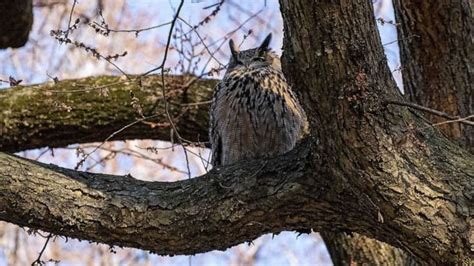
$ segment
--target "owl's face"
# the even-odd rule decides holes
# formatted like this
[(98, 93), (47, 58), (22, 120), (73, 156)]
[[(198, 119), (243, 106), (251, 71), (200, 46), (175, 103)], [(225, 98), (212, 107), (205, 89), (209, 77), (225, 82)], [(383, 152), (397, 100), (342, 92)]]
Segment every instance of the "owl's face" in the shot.
[(227, 69), (226, 74), (232, 71), (237, 70), (250, 70), (263, 67), (268, 67), (270, 66), (276, 69), (281, 70), (281, 64), (278, 56), (274, 52), (270, 51), (268, 46), (272, 37), (270, 33), (259, 47), (242, 51), (239, 51), (232, 40), (230, 40), (229, 44), (232, 55), (229, 61)]

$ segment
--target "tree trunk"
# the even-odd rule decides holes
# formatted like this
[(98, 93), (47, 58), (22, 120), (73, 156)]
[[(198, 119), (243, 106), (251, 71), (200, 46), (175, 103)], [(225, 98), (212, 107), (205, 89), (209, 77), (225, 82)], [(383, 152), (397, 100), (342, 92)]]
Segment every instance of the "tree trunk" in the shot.
[[(324, 232), (320, 232), (328, 250), (334, 265), (416, 265), (415, 260), (401, 250), (390, 245), (355, 233), (348, 234), (344, 233)], [(369, 10), (373, 12), (371, 5)], [(378, 38), (376, 41), (379, 42)]]
[[(397, 23), (399, 23), (398, 34), (402, 66), (403, 84), (409, 100), (431, 108), (462, 117), (474, 114), (472, 63), (474, 58), (472, 36), (472, 13), (469, 0), (446, 0), (430, 1), (408, 0), (393, 0)], [(451, 139), (457, 141), (468, 150), (474, 153), (474, 127), (468, 127), (459, 123), (451, 123), (439, 126), (444, 134)], [(431, 115), (427, 115), (428, 119), (434, 123), (442, 122), (446, 119)]]
[(372, 239), (356, 233), (347, 234), (345, 233), (340, 233), (322, 232), (321, 234), (327, 247), (333, 263), (335, 265), (406, 265), (417, 265), (415, 260), (400, 249), (383, 242)]
[[(24, 87), (20, 86), (0, 91), (0, 113), (0, 150), (12, 152), (43, 147), (61, 147), (75, 143), (102, 142), (115, 132), (128, 125), (137, 121), (140, 117), (138, 109), (142, 109), (144, 116), (157, 115), (145, 121), (134, 125), (113, 136), (112, 140), (137, 139), (153, 139), (170, 140), (170, 123), (163, 110), (163, 103), (161, 93), (161, 76), (149, 76), (142, 78), (140, 86), (139, 79), (130, 81), (124, 78), (103, 76), (74, 80), (65, 80), (54, 83), (49, 83)], [(190, 76), (167, 76), (165, 81), (169, 90), (167, 94), (170, 112), (178, 131), (183, 138), (194, 141), (208, 141), (208, 114), (209, 104), (205, 102), (211, 99), (212, 91), (217, 81), (200, 79)], [(159, 103), (153, 112), (151, 110), (155, 103)], [(133, 100), (133, 95), (137, 100)]]
[[(353, 240), (344, 233), (338, 234), (327, 232), (322, 232), (321, 234), (331, 254), (333, 261), (336, 265), (346, 265), (354, 263), (363, 265), (368, 263), (374, 265), (399, 264), (410, 265), (414, 263), (412, 259), (398, 249), (392, 248), (388, 245), (374, 240), (371, 240), (357, 234), (354, 234)], [(470, 42), (466, 42), (466, 29), (469, 33), (470, 24), (464, 24), (469, 25), (461, 34), (465, 38), (456, 45), (460, 46), (464, 45), (462, 51), (466, 51)], [(469, 108), (472, 108), (472, 94), (463, 93), (459, 95), (459, 99), (467, 99), (470, 101)], [(404, 36), (399, 36), (403, 43), (408, 42), (410, 38), (406, 33)], [(409, 77), (405, 76), (405, 84), (411, 84)], [(469, 71), (464, 71), (458, 76), (469, 75)], [(437, 58), (432, 55), (426, 55), (426, 59)], [(452, 13), (450, 18), (445, 16), (445, 19), (453, 19)], [(419, 51), (420, 47), (416, 47), (414, 51)], [(468, 133), (464, 135), (470, 135), (472, 139), (472, 133)], [(466, 117), (470, 112), (465, 112)], [(457, 102), (453, 102), (454, 106), (456, 106)], [(397, 20), (398, 23), (404, 23)], [(426, 44), (432, 44), (430, 41)], [(464, 92), (468, 91), (467, 87)], [(424, 13), (429, 15), (429, 12)], [(416, 60), (411, 61), (416, 63)], [(418, 23), (414, 25), (420, 25)], [(460, 60), (464, 64), (466, 63)], [(411, 10), (412, 8), (407, 8)]]
[[(371, 7), (364, 3), (359, 5), (345, 1), (318, 1), (314, 3), (281, 1), (286, 28), (285, 43), (284, 47), (287, 63), (288, 76), (292, 76), (297, 88), (313, 88), (312, 92), (320, 92), (306, 95), (302, 99), (307, 103), (306, 107), (319, 109), (320, 119), (313, 119), (314, 129), (323, 140), (317, 140), (324, 144), (326, 140), (333, 145), (334, 140), (329, 140), (335, 133), (347, 129), (347, 120), (338, 125), (333, 125), (341, 121), (345, 113), (352, 108), (356, 116), (362, 114), (366, 108), (370, 112), (371, 107), (356, 101), (370, 94), (366, 91), (373, 81), (378, 84), (372, 89), (378, 93), (384, 88), (381, 96), (387, 98), (396, 98), (393, 82), (385, 65), (385, 61), (380, 55), (382, 51), (379, 40), (375, 37)], [(366, 254), (367, 258), (373, 257), (375, 264), (383, 264), (387, 256), (372, 256), (375, 254)], [(413, 263), (411, 259), (400, 253), (391, 260), (396, 261), (401, 258), (407, 264)], [(364, 248), (372, 247), (376, 249), (382, 244), (368, 240), (363, 244)], [(339, 155), (337, 150), (347, 150), (342, 144), (337, 148), (326, 153)], [(332, 239), (334, 243), (348, 242), (343, 240), (344, 236), (339, 236)], [(354, 123), (356, 129), (365, 122), (364, 119)], [(322, 233), (325, 240), (333, 233)], [(360, 260), (356, 258), (355, 262), (362, 263), (367, 262), (364, 258)], [(367, 68), (372, 64), (377, 71), (371, 71)], [(344, 105), (344, 96), (348, 97), (348, 105)], [(329, 114), (341, 114), (337, 119)], [(348, 79), (352, 81), (352, 86), (346, 84)], [(334, 262), (338, 264), (345, 264), (342, 260)], [(374, 50), (368, 51), (375, 44)], [(308, 76), (315, 77), (309, 81)], [(334, 161), (340, 159), (335, 156)], [(308, 19), (301, 23), (304, 18)], [(338, 112), (337, 106), (341, 107)]]
[[(472, 75), (468, 68), (473, 59), (471, 35), (472, 15), (468, 1), (453, 0), (431, 1), (424, 1), (410, 0), (406, 1), (394, 0), (399, 43), (401, 50), (402, 72), (404, 80), (404, 87), (408, 100), (429, 107), (462, 117), (474, 114), (473, 110)], [(355, 235), (353, 246), (345, 234), (337, 235), (321, 233), (324, 239), (336, 265), (347, 265), (351, 261), (360, 264), (367, 264), (386, 265), (387, 256), (394, 260), (390, 265), (409, 264), (413, 261), (404, 254), (394, 250), (384, 253), (387, 248), (379, 243), (368, 240), (363, 241), (363, 236)], [(445, 135), (454, 140), (458, 141), (464, 147), (472, 152), (474, 151), (474, 128), (457, 123), (439, 125)], [(446, 120), (437, 116), (426, 114), (429, 120), (437, 123)], [(397, 263), (404, 260), (404, 263)]]

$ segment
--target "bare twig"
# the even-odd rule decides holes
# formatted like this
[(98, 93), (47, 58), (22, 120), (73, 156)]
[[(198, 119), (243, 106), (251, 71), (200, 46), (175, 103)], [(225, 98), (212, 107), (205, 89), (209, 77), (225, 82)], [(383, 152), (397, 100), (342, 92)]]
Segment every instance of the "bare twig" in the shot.
[(122, 33), (135, 33), (135, 34), (137, 37), (139, 33), (142, 32), (155, 29), (171, 24), (173, 22), (167, 22), (153, 26), (148, 27), (144, 28), (136, 29), (112, 29), (107, 26), (101, 25), (101, 24), (94, 21), (88, 25), (95, 29), (98, 28), (102, 30), (107, 32)]
[(51, 232), (46, 238), (46, 241), (41, 250), (36, 260), (32, 262), (32, 266), (40, 265), (44, 265), (44, 263), (41, 259), (42, 256), (48, 244), (48, 243), (52, 236)]
[(413, 39), (414, 38), (418, 38), (421, 36), (417, 35), (413, 35), (409, 36), (405, 38), (400, 39), (396, 39), (392, 41), (390, 41), (381, 45), (386, 46), (387, 46), (394, 43), (401, 42)]
[(181, 21), (187, 25), (187, 26), (191, 28), (192, 32), (193, 30), (197, 36), (206, 50), (212, 58), (213, 59), (221, 66), (224, 66), (224, 64), (219, 61), (209, 49), (207, 45), (205, 44), (204, 39), (200, 36), (199, 32), (198, 32), (196, 27), (194, 27), (191, 25), (185, 20), (179, 17), (180, 21)]
[(431, 127), (434, 127), (447, 124), (456, 123), (460, 123), (467, 122), (472, 123), (467, 125), (474, 125), (471, 121), (467, 121), (470, 119), (474, 119), (474, 115), (468, 115), (470, 116), (459, 118), (460, 119), (449, 120), (437, 123), (432, 124), (428, 127), (421, 128), (424, 129)]
[[(151, 70), (142, 75), (142, 77), (156, 70), (161, 69), (161, 77), (162, 87), (161, 85), (163, 99), (162, 97), (166, 116), (168, 120), (172, 127), (172, 132), (178, 136), (178, 140), (183, 148), (184, 153), (185, 157), (188, 174), (188, 177), (191, 178), (191, 173), (189, 165), (189, 160), (187, 152), (185, 146), (184, 148), (183, 140), (179, 134), (175, 125), (172, 120), (171, 116), (169, 112), (169, 108), (166, 93), (166, 86), (163, 68), (165, 66), (169, 48), (171, 41), (175, 24), (179, 17), (179, 14), (184, 4), (184, 0), (181, 0), (175, 15), (172, 20), (165, 49), (165, 53), (161, 65), (157, 68)], [(157, 103), (152, 109), (152, 113), (156, 109)]]
[(471, 119), (474, 115), (467, 116), (469, 117), (462, 118), (458, 116), (453, 116), (444, 112), (419, 105), (414, 103), (398, 101), (390, 100), (386, 100), (385, 103), (388, 104), (392, 104), (396, 105), (405, 106), (418, 110), (430, 113), (450, 120), (449, 122), (447, 121), (441, 123), (445, 123), (443, 124), (457, 122), (465, 124), (472, 126), (474, 126), (474, 122), (467, 119)]
[[(147, 73), (142, 74), (142, 76), (145, 76), (153, 72), (164, 68), (164, 67), (167, 57), (173, 31), (175, 25), (182, 7), (184, 4), (184, 0), (181, 0), (176, 13), (171, 22), (171, 24), (168, 36), (163, 59), (161, 65), (146, 72)], [(164, 77), (164, 71), (161, 71), (161, 72)]]
[(183, 35), (187, 35), (188, 34), (192, 31), (197, 29), (198, 27), (203, 26), (203, 25), (208, 23), (213, 17), (217, 16), (217, 15), (221, 9), (221, 6), (224, 4), (225, 0), (221, 0), (221, 1), (213, 5), (206, 7), (205, 7), (202, 9), (207, 9), (211, 8), (215, 6), (216, 8), (208, 15), (197, 24), (193, 26), (191, 30), (183, 34)]
[(88, 153), (84, 155), (82, 159), (76, 164), (75, 169), (76, 170), (80, 167), (91, 154), (95, 152), (99, 149), (108, 141), (121, 132), (130, 127), (136, 124), (151, 118), (157, 117), (159, 115), (154, 115), (150, 116), (135, 120), (135, 121), (128, 124), (118, 130), (114, 132), (110, 135), (99, 145), (95, 147), (95, 149)]
[(470, 116), (460, 118), (458, 119), (453, 120), (449, 120), (433, 124), (432, 126), (437, 126), (445, 124), (461, 122), (469, 122), (468, 126), (469, 125), (474, 125), (471, 121), (467, 121), (470, 119), (474, 119), (474, 115), (468, 115)]
[[(110, 147), (105, 147), (103, 146), (98, 148), (101, 150), (106, 151), (110, 153), (111, 154), (121, 154), (134, 157), (155, 163), (173, 172), (177, 172), (183, 174), (188, 174), (184, 171), (179, 169), (178, 168), (168, 164), (164, 163), (162, 159), (160, 158), (153, 158), (139, 151), (128, 148), (124, 148), (118, 149)], [(98, 147), (94, 145), (79, 145), (81, 146), (69, 147), (65, 148), (68, 149), (79, 149), (77, 148), (84, 149), (95, 149)], [(100, 159), (95, 165), (101, 163), (106, 160)], [(140, 149), (142, 148), (136, 147)], [(92, 168), (93, 166), (89, 167)], [(105, 156), (106, 157), (109, 155)]]
[(208, 44), (209, 47), (214, 45), (222, 41), (224, 42), (233, 34), (239, 30), (243, 27), (250, 21), (257, 17), (258, 17), (259, 14), (263, 12), (263, 9), (260, 9), (260, 10), (250, 16), (239, 25), (239, 26), (232, 30), (228, 32), (225, 36), (220, 38), (216, 40), (210, 44)]
[[(72, 40), (67, 36), (72, 28), (68, 28), (66, 31), (58, 30), (53, 30), (49, 33), (61, 44), (64, 43), (72, 45), (78, 48), (83, 49), (87, 52), (89, 52), (97, 59), (103, 59), (116, 68), (120, 72), (125, 76), (126, 76), (128, 80), (132, 80), (131, 79), (128, 74), (112, 61), (112, 59), (116, 60), (120, 57), (123, 57), (127, 55), (127, 51), (125, 51), (121, 54), (110, 55), (104, 56), (95, 48), (87, 45), (82, 42)], [(74, 29), (79, 22), (77, 20), (73, 27)]]
[(73, 12), (77, 3), (77, 0), (74, 0), (73, 3), (69, 16), (68, 25), (67, 29), (65, 33), (65, 37), (67, 40), (69, 32), (69, 31), (71, 27), (71, 24)]
[(386, 24), (389, 24), (394, 26), (397, 27), (401, 24), (399, 23), (397, 23), (391, 20), (387, 20), (382, 17), (380, 17), (376, 19), (382, 26)]

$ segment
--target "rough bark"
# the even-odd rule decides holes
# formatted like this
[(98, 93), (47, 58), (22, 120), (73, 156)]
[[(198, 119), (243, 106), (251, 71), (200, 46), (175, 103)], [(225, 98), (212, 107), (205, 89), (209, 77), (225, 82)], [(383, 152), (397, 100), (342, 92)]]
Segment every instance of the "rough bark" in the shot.
[[(27, 160), (0, 152), (0, 219), (20, 225), (41, 229), (62, 235), (114, 245), (134, 247), (152, 251), (162, 255), (191, 254), (218, 249), (224, 249), (239, 243), (252, 240), (261, 234), (271, 232), (277, 233), (283, 230), (310, 228), (319, 224), (324, 227), (331, 227), (334, 214), (323, 217), (317, 217), (332, 210), (326, 210), (327, 202), (309, 199), (316, 198), (318, 194), (307, 194), (318, 186), (310, 179), (305, 178), (305, 166), (309, 148), (303, 147), (298, 152), (294, 152), (285, 159), (276, 159), (268, 163), (254, 162), (232, 166), (221, 171), (214, 171), (202, 177), (178, 182), (146, 182), (137, 180), (129, 176), (116, 176), (79, 172)], [(359, 218), (353, 218), (360, 220), (360, 212), (353, 212)], [(301, 210), (294, 214), (294, 208)]]
[[(364, 236), (356, 233), (346, 234), (347, 233), (320, 232), (321, 235), (331, 256), (332, 262), (336, 265), (416, 265), (415, 260), (401, 250), (390, 245)], [(359, 23), (366, 23), (369, 21), (365, 20)], [(372, 11), (372, 7), (369, 7), (368, 11)], [(377, 39), (373, 41), (379, 42), (379, 40)]]
[[(75, 143), (99, 142), (103, 141), (118, 130), (140, 118), (137, 108), (134, 108), (131, 93), (137, 98), (145, 117), (154, 114), (158, 116), (145, 121), (155, 123), (156, 127), (149, 123), (138, 123), (115, 135), (111, 140), (138, 139), (153, 139), (170, 140), (170, 128), (169, 121), (164, 112), (160, 85), (162, 79), (158, 76), (149, 76), (142, 78), (140, 87), (138, 81), (129, 81), (123, 78), (107, 76), (102, 76), (75, 80), (68, 80), (24, 87), (20, 86), (0, 91), (0, 150), (11, 152), (43, 147), (60, 147)], [(188, 76), (168, 76), (165, 81), (167, 85), (170, 111), (178, 131), (183, 138), (194, 141), (207, 141), (208, 135), (208, 104), (203, 103), (211, 98), (212, 90), (217, 81), (213, 80), (197, 79), (190, 87), (184, 86), (196, 77)], [(155, 102), (159, 102), (154, 112), (150, 111)], [(185, 105), (190, 103), (202, 103), (195, 105)]]
[[(442, 0), (436, 1), (402, 0), (393, 0), (398, 26), (398, 33), (405, 90), (409, 100), (431, 108), (462, 117), (474, 114), (474, 102), (472, 64), (474, 58), (472, 38), (472, 12), (469, 0)], [(457, 123), (439, 126), (445, 135), (454, 140), (457, 140), (470, 151), (474, 153), (474, 127), (470, 127)], [(428, 115), (428, 119), (436, 123), (446, 120), (435, 116)]]
[(33, 23), (32, 0), (17, 0), (13, 1), (9, 0), (0, 0), (0, 8), (1, 12), (0, 21), (0, 49), (9, 47), (16, 48), (23, 46), (27, 41)]
[[(371, 8), (367, 3), (359, 1), (319, 1), (312, 3), (301, 1), (281, 1), (286, 33), (284, 46), (287, 74), (302, 91), (307, 109), (313, 109), (316, 116), (311, 115), (313, 128), (319, 138), (324, 153), (332, 156), (323, 156), (333, 168), (345, 173), (351, 168), (341, 162), (341, 156), (346, 157), (350, 154), (358, 154), (358, 156), (350, 156), (355, 163), (349, 163), (356, 172), (362, 170), (357, 158), (370, 161), (370, 156), (379, 153), (372, 149), (373, 153), (357, 152), (357, 150), (378, 146), (376, 142), (365, 140), (353, 131), (365, 129), (368, 124), (375, 130), (378, 121), (383, 121), (376, 116), (382, 98), (396, 98), (394, 84), (387, 69), (379, 41), (376, 37)], [(405, 125), (397, 124), (398, 130), (412, 131)], [(379, 98), (374, 103), (370, 98)], [(303, 88), (314, 88), (307, 91)], [(343, 178), (338, 182), (346, 182)], [(355, 117), (348, 117), (349, 113)], [(304, 77), (315, 77), (310, 79)]]
[(322, 232), (323, 238), (328, 249), (332, 261), (334, 265), (406, 265), (417, 265), (415, 260), (400, 249), (394, 247), (386, 243), (375, 240), (356, 233), (340, 233)]
[[(398, 32), (400, 41), (403, 65), (404, 83), (409, 100), (438, 109), (447, 110), (453, 114), (459, 114), (464, 117), (472, 113), (472, 79), (466, 67), (467, 63), (472, 62), (472, 53), (468, 53), (472, 48), (472, 42), (470, 41), (471, 15), (467, 1), (402, 1), (394, 1), (397, 14), (397, 25), (402, 25)], [(411, 265), (415, 263), (412, 258), (400, 250), (383, 243), (369, 239), (355, 233), (350, 235), (344, 233), (336, 234), (324, 232), (321, 233), (335, 265), (348, 265), (354, 263), (358, 265)], [(453, 124), (440, 127), (446, 135), (455, 140), (462, 140), (461, 144), (467, 149), (472, 148), (474, 128)], [(435, 122), (443, 121), (439, 117), (429, 116)], [(458, 80), (462, 81), (459, 89), (455, 85)], [(442, 54), (441, 60), (439, 60), (438, 54)]]
[[(0, 152), (0, 219), (20, 225), (52, 232), (56, 234), (121, 246), (135, 247), (161, 254), (193, 254), (217, 249), (221, 250), (242, 242), (251, 240), (265, 233), (276, 233), (286, 230), (349, 230), (369, 235), (410, 250), (421, 259), (429, 263), (454, 263), (472, 254), (465, 245), (465, 202), (459, 201), (468, 191), (464, 173), (458, 169), (473, 171), (462, 151), (456, 149), (448, 142), (437, 143), (446, 155), (456, 156), (460, 160), (450, 160), (447, 166), (455, 178), (444, 184), (436, 183), (438, 192), (434, 192), (426, 180), (418, 180), (417, 189), (398, 197), (398, 202), (390, 202), (389, 195), (403, 190), (406, 182), (381, 184), (376, 198), (368, 193), (370, 187), (355, 187), (349, 182), (343, 184), (333, 183), (334, 179), (321, 164), (321, 159), (315, 160), (314, 146), (308, 140), (290, 153), (267, 161), (244, 162), (221, 169), (216, 169), (204, 176), (189, 180), (169, 183), (140, 181), (128, 176), (116, 176), (79, 172), (31, 161)], [(357, 181), (362, 176), (356, 175), (346, 177)], [(461, 204), (461, 210), (456, 209), (456, 204)], [(429, 213), (437, 215), (424, 217)], [(450, 190), (443, 194), (442, 189)]]

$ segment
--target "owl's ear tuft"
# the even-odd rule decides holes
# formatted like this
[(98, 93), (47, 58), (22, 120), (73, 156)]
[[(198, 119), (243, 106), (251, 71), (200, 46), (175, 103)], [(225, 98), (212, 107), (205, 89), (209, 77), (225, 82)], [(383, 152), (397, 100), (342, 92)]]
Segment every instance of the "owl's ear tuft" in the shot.
[(268, 51), (269, 49), (269, 45), (271, 41), (272, 35), (272, 33), (268, 34), (267, 36), (262, 43), (259, 48), (259, 51), (264, 52), (264, 51)]
[(238, 56), (239, 51), (238, 47), (236, 47), (234, 42), (232, 39), (229, 42), (229, 46), (231, 51), (232, 57), (236, 60), (237, 58), (237, 54)]

